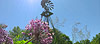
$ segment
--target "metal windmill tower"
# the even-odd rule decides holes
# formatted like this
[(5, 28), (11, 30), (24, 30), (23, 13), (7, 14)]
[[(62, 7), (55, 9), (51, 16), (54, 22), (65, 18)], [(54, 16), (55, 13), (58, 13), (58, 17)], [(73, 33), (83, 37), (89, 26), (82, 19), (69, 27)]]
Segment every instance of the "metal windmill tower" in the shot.
[(51, 12), (53, 8), (54, 10), (54, 6), (53, 3), (49, 0), (42, 0), (41, 3), (42, 8), (44, 8), (44, 10), (41, 15), (41, 19), (42, 19), (47, 22), (48, 22), (49, 25), (49, 23), (51, 18), (49, 17), (54, 14)]

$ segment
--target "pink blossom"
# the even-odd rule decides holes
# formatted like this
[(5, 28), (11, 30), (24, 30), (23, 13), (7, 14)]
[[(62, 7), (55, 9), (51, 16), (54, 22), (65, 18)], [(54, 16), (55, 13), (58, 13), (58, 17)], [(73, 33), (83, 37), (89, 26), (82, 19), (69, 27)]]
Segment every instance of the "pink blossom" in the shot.
[(27, 34), (31, 36), (32, 36), (32, 33)]
[[(39, 40), (41, 44), (49, 44), (53, 41), (50, 41), (53, 39), (51, 33), (49, 33), (49, 27), (48, 23), (43, 21), (40, 19), (41, 20), (38, 19), (34, 20), (32, 19), (29, 24), (25, 27), (27, 32), (29, 30), (31, 31), (27, 34), (30, 36), (31, 36), (35, 35), (35, 38), (40, 37), (38, 40)], [(38, 33), (40, 35), (37, 36)], [(21, 32), (24, 34), (26, 33)]]
[(48, 35), (51, 35), (51, 33), (48, 33)]

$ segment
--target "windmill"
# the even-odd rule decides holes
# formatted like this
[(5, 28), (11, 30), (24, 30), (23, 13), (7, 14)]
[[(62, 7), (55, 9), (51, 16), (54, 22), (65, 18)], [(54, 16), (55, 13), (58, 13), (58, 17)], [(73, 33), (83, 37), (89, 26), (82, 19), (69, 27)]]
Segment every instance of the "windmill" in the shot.
[[(50, 21), (51, 23), (50, 19), (51, 20), (50, 16), (54, 14), (50, 11), (53, 11), (51, 10), (55, 8), (54, 7), (53, 3), (49, 0), (42, 0), (41, 3), (42, 8), (44, 8), (44, 10), (41, 15), (41, 20), (42, 18), (45, 22), (48, 22), (48, 25)], [(44, 18), (45, 19), (43, 19), (43, 18)]]

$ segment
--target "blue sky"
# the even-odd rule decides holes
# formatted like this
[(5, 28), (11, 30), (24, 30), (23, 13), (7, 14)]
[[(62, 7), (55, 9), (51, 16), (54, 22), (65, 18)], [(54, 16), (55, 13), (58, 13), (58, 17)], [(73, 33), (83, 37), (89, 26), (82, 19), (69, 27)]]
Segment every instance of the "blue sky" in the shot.
[[(75, 22), (80, 22), (84, 25), (87, 25), (88, 30), (89, 30), (91, 35), (90, 38), (91, 40), (92, 38), (92, 37), (99, 33), (100, 33), (100, 0), (52, 0), (55, 6), (54, 7), (55, 9), (53, 11), (54, 15), (51, 17), (53, 18), (57, 16), (61, 22), (63, 19), (66, 19), (66, 24), (65, 22), (64, 27), (60, 27), (59, 30), (70, 37), (70, 38), (72, 37), (71, 33), (72, 31), (72, 27)], [(40, 18), (40, 14), (42, 13), (43, 9), (40, 4), (41, 4), (41, 0), (0, 0), (0, 23), (7, 24), (8, 26), (6, 30), (10, 30), (13, 29), (14, 26), (18, 26), (22, 29), (24, 29), (26, 25), (27, 24), (28, 24), (31, 19), (35, 19), (36, 17)]]

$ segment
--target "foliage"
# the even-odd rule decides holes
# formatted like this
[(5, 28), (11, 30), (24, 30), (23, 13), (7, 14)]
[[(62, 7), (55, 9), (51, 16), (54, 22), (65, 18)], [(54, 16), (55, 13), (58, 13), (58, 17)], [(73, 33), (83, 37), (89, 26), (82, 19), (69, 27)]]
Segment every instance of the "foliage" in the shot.
[[(22, 41), (17, 41), (15, 42), (14, 40), (14, 44), (23, 44), (27, 42), (29, 40), (24, 41), (26, 40), (20, 40)], [(34, 44), (32, 42), (28, 42), (27, 44)]]
[(86, 39), (88, 40), (82, 40), (81, 39), (80, 44), (90, 44), (90, 40)]
[(76, 41), (78, 42), (74, 43), (75, 44), (80, 44), (80, 42)]
[(92, 42), (91, 40), (91, 44), (100, 44), (100, 33), (95, 36), (97, 37), (93, 37)]
[(88, 40), (89, 39), (83, 40), (82, 39), (79, 43), (78, 41), (75, 43), (73, 44), (100, 44), (100, 33), (98, 34), (94, 37), (93, 37), (92, 41)]
[(55, 28), (53, 29), (54, 33), (53, 40), (52, 44), (72, 44), (72, 41), (70, 41), (69, 37), (59, 31)]
[(9, 32), (9, 37), (10, 35), (12, 39), (13, 38), (14, 41), (27, 40), (27, 36), (24, 35), (20, 32), (25, 32), (25, 30), (20, 29), (18, 25), (17, 27), (15, 27), (11, 30)]
[[(24, 39), (23, 37), (26, 37), (27, 38), (28, 36), (31, 36), (28, 33), (30, 33), (30, 32), (26, 32), (25, 30), (22, 30), (18, 27), (16, 28), (15, 26), (14, 28), (13, 31), (10, 31), (10, 35), (11, 37), (14, 37), (13, 40), (8, 35), (7, 31), (3, 30), (3, 28), (0, 28), (0, 44), (4, 43), (3, 44), (13, 44), (14, 43), (14, 44), (23, 44), (27, 42), (28, 42), (27, 44), (36, 44), (38, 42), (34, 41), (34, 43), (31, 42), (28, 42), (29, 41)], [(62, 33), (58, 29), (54, 28), (53, 29), (50, 29), (48, 30), (50, 32), (47, 35), (52, 35), (53, 36), (53, 41), (52, 41), (52, 44), (72, 44), (72, 42), (69, 37)], [(100, 44), (100, 33), (95, 36), (95, 37), (94, 36), (91, 42), (90, 40), (86, 39), (86, 40), (82, 40), (78, 42), (78, 41), (73, 44)], [(43, 22), (43, 24), (46, 24), (47, 25), (48, 23), (47, 22)], [(31, 30), (26, 26), (26, 29), (28, 31), (28, 30)], [(39, 22), (39, 20), (37, 19), (36, 22)], [(25, 32), (25, 33), (22, 34), (21, 32)], [(26, 35), (23, 35), (23, 34), (27, 34), (27, 36)], [(5, 43), (5, 41), (9, 43)], [(46, 34), (43, 35), (46, 36)], [(45, 33), (46, 31), (44, 31)], [(16, 34), (17, 32), (18, 34)], [(3, 40), (2, 42), (1, 40)], [(42, 44), (41, 42), (40, 44)], [(5, 37), (3, 38), (3, 37)], [(58, 39), (58, 38), (60, 38)], [(10, 40), (8, 41), (8, 40)], [(32, 21), (33, 22), (33, 21)], [(35, 22), (35, 21), (34, 22)], [(37, 23), (38, 24), (38, 23)], [(29, 25), (29, 24), (28, 24)], [(45, 30), (46, 30), (46, 29)], [(36, 30), (35, 30), (36, 31)], [(54, 33), (53, 32), (54, 32)], [(33, 35), (34, 35), (34, 34)], [(34, 38), (35, 39), (35, 38)], [(39, 42), (38, 43), (39, 43)]]

